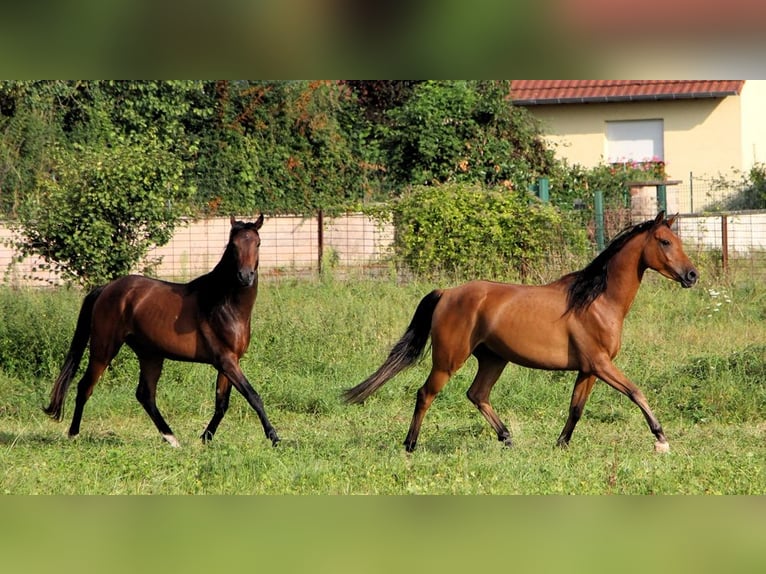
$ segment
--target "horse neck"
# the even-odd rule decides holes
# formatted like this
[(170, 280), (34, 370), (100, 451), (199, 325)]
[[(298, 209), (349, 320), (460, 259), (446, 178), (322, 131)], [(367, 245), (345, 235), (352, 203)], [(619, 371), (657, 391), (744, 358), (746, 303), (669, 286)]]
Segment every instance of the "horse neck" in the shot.
[(627, 315), (637, 293), (646, 268), (642, 256), (643, 246), (646, 240), (646, 234), (642, 233), (629, 240), (621, 250), (614, 255), (608, 264), (607, 271), (608, 275), (607, 286), (603, 298), (613, 306), (621, 311), (623, 316)]
[(212, 308), (224, 306), (231, 310), (236, 311), (247, 317), (251, 314), (257, 296), (258, 284), (258, 275), (257, 268), (252, 287), (245, 287), (239, 284), (231, 267), (224, 257), (204, 278), (201, 291), (207, 301), (207, 305)]

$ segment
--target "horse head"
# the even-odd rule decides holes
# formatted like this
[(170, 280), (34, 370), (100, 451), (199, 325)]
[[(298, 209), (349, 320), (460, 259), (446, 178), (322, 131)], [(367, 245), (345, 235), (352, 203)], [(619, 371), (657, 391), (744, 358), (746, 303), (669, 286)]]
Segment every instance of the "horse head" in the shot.
[(259, 260), (259, 249), (261, 241), (258, 231), (263, 225), (264, 217), (262, 213), (255, 222), (246, 222), (238, 221), (232, 216), (230, 220), (231, 228), (228, 248), (232, 261), (236, 268), (236, 274), (237, 280), (242, 287), (249, 287), (254, 284)]
[(676, 219), (675, 215), (665, 220), (665, 212), (661, 211), (654, 221), (654, 225), (650, 228), (642, 255), (643, 263), (649, 268), (653, 269), (668, 278), (678, 282), (685, 288), (691, 287), (698, 280), (699, 274), (697, 270), (683, 250), (682, 242), (673, 231), (671, 227)]

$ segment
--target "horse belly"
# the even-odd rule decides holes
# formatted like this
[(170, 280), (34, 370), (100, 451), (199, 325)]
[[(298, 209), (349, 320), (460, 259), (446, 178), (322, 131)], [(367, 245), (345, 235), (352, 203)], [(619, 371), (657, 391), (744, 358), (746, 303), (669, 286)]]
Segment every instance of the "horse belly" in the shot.
[(491, 323), (491, 327), (485, 337), (485, 344), (494, 352), (509, 361), (527, 367), (554, 370), (567, 370), (575, 367), (567, 322), (561, 311), (544, 306), (514, 305), (509, 306), (497, 315)]

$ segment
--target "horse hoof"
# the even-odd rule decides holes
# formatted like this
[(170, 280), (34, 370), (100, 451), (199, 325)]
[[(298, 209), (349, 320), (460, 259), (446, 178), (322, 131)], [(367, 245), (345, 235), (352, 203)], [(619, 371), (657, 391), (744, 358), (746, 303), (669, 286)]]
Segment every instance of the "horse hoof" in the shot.
[(163, 438), (173, 447), (175, 448), (179, 448), (180, 447), (180, 443), (179, 442), (174, 435), (170, 434), (171, 435), (163, 434)]
[(665, 442), (661, 442), (657, 441), (656, 443), (655, 441), (654, 449), (656, 453), (666, 453), (670, 451), (670, 448), (669, 443)]

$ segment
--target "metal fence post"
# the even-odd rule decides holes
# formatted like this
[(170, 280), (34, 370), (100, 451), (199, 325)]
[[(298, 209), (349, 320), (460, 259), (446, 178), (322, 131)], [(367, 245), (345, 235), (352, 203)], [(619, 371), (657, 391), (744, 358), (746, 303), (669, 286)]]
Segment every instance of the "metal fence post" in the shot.
[(667, 212), (667, 202), (666, 185), (661, 184), (656, 186), (656, 189), (658, 208), (660, 211)]
[(322, 263), (323, 265), (324, 235), (323, 210), (320, 208), (317, 213), (317, 249), (318, 253), (317, 258), (318, 272), (321, 276), (323, 270)]
[(721, 217), (721, 230), (722, 258), (722, 270), (724, 274), (728, 273), (729, 262), (728, 245), (728, 217), (725, 213)]
[(604, 213), (604, 202), (603, 191), (597, 189), (594, 193), (595, 221), (595, 230), (597, 246), (600, 252), (604, 249), (605, 245)]
[(538, 184), (538, 196), (543, 202), (547, 203), (549, 200), (549, 179), (545, 177), (540, 177)]
[(694, 188), (693, 179), (693, 173), (694, 172), (690, 171), (689, 178), (689, 190), (690, 208), (689, 212), (694, 214), (694, 193), (693, 186)]

